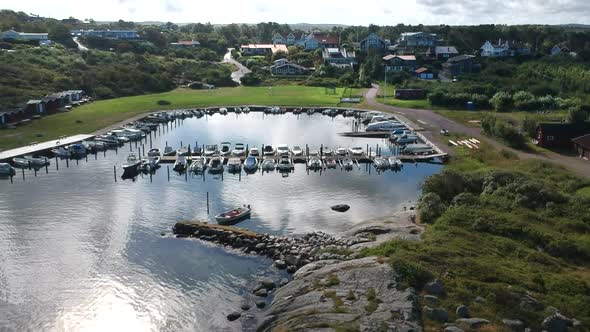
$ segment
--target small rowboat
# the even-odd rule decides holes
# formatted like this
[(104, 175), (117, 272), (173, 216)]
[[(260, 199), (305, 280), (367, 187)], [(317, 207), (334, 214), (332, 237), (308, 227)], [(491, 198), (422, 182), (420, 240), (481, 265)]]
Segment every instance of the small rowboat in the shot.
[(240, 207), (220, 214), (214, 217), (219, 224), (232, 224), (249, 217), (251, 212), (250, 206), (243, 206), (245, 207)]

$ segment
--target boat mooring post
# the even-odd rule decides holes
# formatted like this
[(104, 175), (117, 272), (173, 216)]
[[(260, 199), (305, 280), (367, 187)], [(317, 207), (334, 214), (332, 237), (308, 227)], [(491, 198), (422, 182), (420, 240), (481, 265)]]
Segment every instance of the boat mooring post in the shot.
[(46, 174), (48, 174), (48, 163), (46, 163), (45, 166)]
[(25, 171), (23, 167), (22, 169), (22, 176), (24, 182), (25, 180)]
[(165, 142), (165, 145), (167, 148), (168, 144), (167, 139)]
[(28, 161), (28, 168), (30, 171), (32, 167), (31, 166), (32, 162), (31, 164), (31, 161)]
[(138, 146), (138, 142), (139, 141), (135, 140), (135, 145), (136, 149)]
[(206, 195), (207, 212), (208, 215), (209, 213), (209, 192), (207, 192)]
[(324, 157), (323, 156), (323, 144), (321, 144), (320, 149), (320, 158)]
[(95, 152), (94, 154), (95, 156), (95, 160), (97, 160), (97, 154), (99, 153)]
[(185, 181), (188, 182), (188, 170), (185, 170), (184, 174), (185, 172)]
[(368, 155), (369, 151), (369, 144), (367, 144), (366, 148), (366, 152)]
[(55, 162), (56, 160), (56, 169), (58, 172), (59, 168), (59, 159), (56, 155)]
[(86, 154), (85, 157), (86, 162), (88, 162), (88, 156), (87, 158), (88, 154)]
[(74, 159), (76, 160), (76, 165), (79, 165), (79, 159), (78, 158)]
[(66, 167), (69, 168), (69, 157), (66, 157)]
[(239, 181), (241, 181), (241, 173), (242, 173), (240, 170), (239, 175)]
[(106, 149), (107, 151), (106, 145), (103, 151), (103, 157), (106, 157)]
[(188, 156), (191, 157), (191, 147), (189, 143), (188, 148)]
[(181, 139), (180, 143), (180, 147), (183, 147), (183, 143)]
[(13, 184), (13, 176), (11, 173), (10, 178), (11, 184)]
[(150, 150), (152, 147), (152, 136), (150, 131), (150, 137), (149, 135), (150, 139)]
[(170, 180), (170, 169), (168, 164), (167, 166), (167, 173), (168, 183)]
[(153, 182), (152, 177), (152, 173), (153, 173), (150, 169), (150, 183), (152, 183)]
[(116, 165), (113, 166), (114, 174), (114, 178), (115, 182), (117, 182), (116, 167)]

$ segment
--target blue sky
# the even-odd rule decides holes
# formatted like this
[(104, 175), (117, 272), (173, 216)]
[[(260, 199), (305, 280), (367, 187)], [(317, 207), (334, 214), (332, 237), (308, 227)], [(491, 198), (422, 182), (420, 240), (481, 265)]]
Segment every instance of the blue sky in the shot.
[(301, 0), (295, 1), (243, 0), (84, 0), (0, 0), (0, 8), (20, 11), (58, 18), (73, 16), (80, 19), (92, 18), (98, 20), (166, 21), (179, 22), (244, 23), (255, 23), (263, 21), (272, 21), (282, 23), (332, 23), (354, 25), (367, 25), (371, 23), (380, 25), (411, 24), (514, 24), (537, 23), (547, 24), (590, 23), (590, 0), (389, 0), (385, 1), (371, 0)]

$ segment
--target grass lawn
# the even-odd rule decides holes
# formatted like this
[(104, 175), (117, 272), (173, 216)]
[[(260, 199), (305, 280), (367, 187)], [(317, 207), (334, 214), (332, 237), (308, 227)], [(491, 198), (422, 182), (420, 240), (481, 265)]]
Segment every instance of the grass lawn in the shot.
[[(339, 87), (334, 94), (326, 94), (323, 87), (290, 86), (222, 88), (210, 91), (202, 90), (177, 89), (169, 92), (97, 101), (77, 108), (70, 112), (48, 116), (16, 129), (0, 129), (0, 149), (8, 149), (28, 144), (33, 141), (44, 141), (60, 137), (58, 136), (93, 132), (147, 111), (166, 109), (177, 109), (221, 105), (225, 106), (254, 104), (263, 105), (294, 106), (338, 106), (344, 89)], [(161, 106), (156, 103), (160, 100), (170, 101), (171, 105)]]
[(479, 124), (468, 121), (480, 121), (486, 114), (495, 115), (499, 117), (513, 122), (520, 123), (526, 116), (540, 122), (551, 122), (563, 120), (567, 115), (567, 111), (554, 111), (546, 113), (540, 113), (519, 111), (504, 113), (497, 113), (493, 111), (478, 111), (456, 110), (443, 110), (434, 108), (434, 111), (439, 114), (457, 122), (473, 126), (479, 126)]

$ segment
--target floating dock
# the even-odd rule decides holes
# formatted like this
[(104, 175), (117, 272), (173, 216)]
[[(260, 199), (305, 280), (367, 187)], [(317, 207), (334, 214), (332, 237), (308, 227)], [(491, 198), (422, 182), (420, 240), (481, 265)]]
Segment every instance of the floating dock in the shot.
[(72, 136), (60, 138), (56, 140), (33, 144), (26, 146), (1, 152), (0, 153), (0, 161), (5, 160), (10, 160), (15, 157), (26, 155), (30, 155), (38, 153), (45, 150), (48, 150), (71, 144), (77, 143), (94, 137), (94, 135), (89, 135), (81, 134)]

